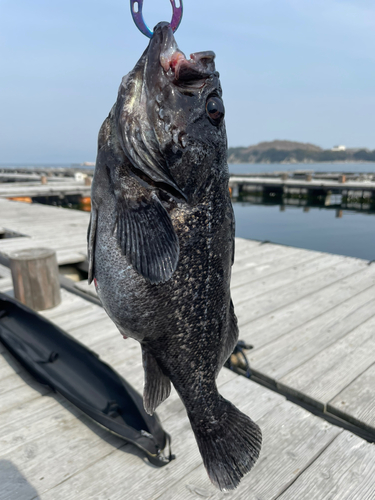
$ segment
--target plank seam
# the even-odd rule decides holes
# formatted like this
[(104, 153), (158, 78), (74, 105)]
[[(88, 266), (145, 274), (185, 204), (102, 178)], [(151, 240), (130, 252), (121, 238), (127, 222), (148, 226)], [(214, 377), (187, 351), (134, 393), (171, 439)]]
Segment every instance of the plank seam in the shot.
[[(308, 294), (300, 296), (297, 300), (293, 300), (283, 305), (258, 316), (243, 324), (242, 323), (240, 328), (248, 325), (257, 320), (268, 315), (284, 308), (291, 304), (296, 303), (303, 299), (305, 299), (310, 296), (317, 294), (326, 289), (344, 280), (352, 277), (357, 274), (367, 271), (367, 265), (362, 269), (358, 270), (348, 275), (343, 278), (340, 278), (314, 292), (309, 292)], [(360, 292), (353, 295), (349, 298), (344, 301), (341, 304), (354, 297), (366, 290), (373, 287), (375, 285), (371, 285)], [(269, 294), (269, 292), (265, 292), (257, 297)], [(274, 291), (278, 289), (272, 290)], [(315, 317), (319, 317), (319, 315)]]
[(293, 478), (289, 484), (285, 486), (285, 488), (277, 494), (277, 496), (272, 500), (276, 500), (282, 496), (290, 487), (306, 470), (312, 466), (315, 462), (325, 451), (328, 447), (332, 445), (334, 441), (338, 438), (343, 431), (342, 429), (337, 435), (332, 438), (329, 442), (324, 445), (320, 451), (303, 469), (295, 478)]
[[(43, 491), (42, 495), (52, 490), (56, 487), (62, 484), (71, 479), (77, 475), (88, 469), (92, 466), (119, 450), (121, 450), (127, 446), (133, 446), (129, 443), (123, 443), (121, 446), (117, 447), (113, 444), (111, 445), (115, 448), (112, 450), (107, 454), (102, 456), (97, 460), (96, 460), (84, 467), (80, 469), (75, 471), (74, 473), (63, 479), (63, 480), (56, 484), (54, 486)], [(40, 500), (40, 494), (37, 494), (37, 495), (31, 498), (30, 500)], [(134, 448), (136, 448), (135, 445)]]
[[(312, 414), (330, 423), (331, 424), (348, 431), (371, 443), (375, 443), (375, 432), (370, 430), (367, 428), (359, 426), (352, 422), (330, 412), (324, 412), (317, 407), (305, 400), (300, 399), (296, 396), (287, 391), (284, 390), (276, 385), (274, 385), (258, 376), (253, 373), (250, 378), (254, 382), (271, 390), (285, 397), (287, 401), (289, 401), (303, 408)], [(245, 371), (238, 367), (234, 367), (234, 371), (248, 379)]]
[[(168, 483), (168, 488), (171, 487), (175, 486), (177, 484), (190, 474), (197, 470), (198, 469), (203, 466), (203, 463), (200, 463), (200, 464), (193, 468), (189, 470), (182, 476), (181, 476), (178, 478), (172, 483)], [(164, 492), (154, 497), (154, 496), (148, 500), (156, 500), (160, 499), (163, 496), (165, 492)]]
[[(286, 273), (288, 270), (296, 266), (296, 264), (291, 264), (291, 265), (285, 268), (275, 272), (266, 275), (266, 276), (263, 277), (266, 278), (280, 274)], [(309, 258), (305, 260), (298, 262), (298, 265), (304, 265), (308, 263), (314, 262), (314, 261), (323, 259), (325, 257), (319, 256), (314, 256), (313, 258)], [(231, 283), (231, 289), (238, 289), (242, 287), (247, 287), (249, 283), (252, 283), (259, 280), (259, 278), (255, 277), (254, 279), (238, 285), (232, 285)], [(243, 274), (254, 269), (264, 264), (259, 264), (259, 266), (256, 266), (247, 270), (243, 271)], [(278, 259), (281, 260), (283, 259)]]
[[(334, 340), (312, 356), (301, 363), (295, 366), (290, 370), (284, 373), (282, 377), (284, 377), (292, 372), (297, 369), (301, 367), (309, 361), (327, 349), (331, 347), (336, 343), (344, 339), (348, 336), (354, 331), (358, 328), (374, 319), (375, 314), (369, 318), (365, 321), (354, 327), (349, 331), (342, 336), (335, 339)], [(339, 394), (355, 381), (359, 377), (369, 369), (375, 365), (375, 362), (366, 368), (350, 382), (337, 394), (326, 403), (322, 403), (326, 411), (326, 406)], [(340, 364), (341, 361), (337, 361), (337, 362), (327, 368), (320, 373), (324, 374), (332, 368), (333, 368)], [(355, 346), (357, 347), (361, 346), (367, 342), (370, 338), (369, 336), (361, 343)], [(297, 389), (292, 389), (297, 394), (304, 394), (301, 390)], [(279, 383), (279, 381), (275, 379), (277, 386)], [(366, 304), (360, 307), (364, 307), (367, 303)], [(281, 382), (285, 386), (287, 385)]]
[[(276, 288), (273, 288), (269, 290), (253, 296), (249, 299), (242, 300), (242, 302), (236, 301), (236, 306), (240, 305), (256, 297), (257, 298), (261, 297), (262, 295), (266, 295), (270, 293), (270, 292), (274, 292), (281, 289), (289, 287), (290, 285), (294, 283), (294, 279), (292, 281), (284, 284)], [(315, 275), (320, 275), (318, 274), (326, 272), (332, 266), (329, 264), (325, 267), (324, 267), (317, 273), (313, 271), (311, 273), (301, 276), (305, 279)], [(267, 275), (267, 278), (278, 274), (283, 273), (292, 267), (296, 267), (293, 265), (274, 274)], [(321, 258), (319, 257), (314, 258), (314, 259), (306, 261), (302, 261), (302, 264), (310, 263)], [(233, 288), (239, 288), (243, 286), (247, 287), (248, 283), (251, 283), (258, 280), (256, 279), (251, 281)], [(344, 277), (339, 279), (345, 279)], [(312, 293), (317, 293), (315, 292), (309, 292)], [(325, 288), (323, 287), (321, 290)], [(350, 276), (352, 275), (347, 275)], [(329, 286), (331, 285), (326, 285)]]
[[(263, 344), (259, 349), (259, 350), (264, 347), (287, 335), (294, 330), (308, 324), (339, 306), (344, 304), (348, 301), (368, 290), (372, 288), (375, 285), (370, 285), (370, 286), (353, 295), (347, 299), (340, 303), (330, 308), (315, 316), (311, 319), (285, 332), (281, 335), (276, 338), (278, 339), (273, 339)], [(286, 304), (286, 305), (274, 310), (267, 313), (254, 319), (247, 323), (240, 326), (240, 336), (241, 334), (241, 329), (246, 326), (251, 325), (252, 322), (256, 321), (260, 318), (268, 315), (293, 303)], [(308, 296), (300, 297), (305, 299)], [(301, 299), (297, 299), (299, 300), (295, 302), (297, 302)]]
[[(236, 275), (237, 274), (243, 274), (249, 272), (254, 269), (261, 266), (265, 265), (269, 263), (273, 263), (274, 264), (289, 258), (287, 255), (277, 259), (265, 261), (247, 269), (240, 269), (237, 271), (232, 272), (232, 276)], [(240, 286), (242, 286), (257, 280), (259, 278), (255, 278), (255, 279), (240, 285), (233, 285), (233, 288), (237, 288)], [(308, 258), (302, 260), (301, 263), (305, 263), (309, 261), (310, 260), (310, 256), (308, 256)], [(281, 272), (294, 266), (296, 264), (291, 264), (291, 265), (284, 269)], [(311, 259), (312, 260), (316, 260), (314, 259), (320, 258), (320, 256), (316, 256)], [(270, 275), (276, 274), (281, 271), (276, 271), (278, 272), (274, 273), (270, 273), (268, 276), (272, 276)], [(235, 261), (236, 264), (239, 261)]]

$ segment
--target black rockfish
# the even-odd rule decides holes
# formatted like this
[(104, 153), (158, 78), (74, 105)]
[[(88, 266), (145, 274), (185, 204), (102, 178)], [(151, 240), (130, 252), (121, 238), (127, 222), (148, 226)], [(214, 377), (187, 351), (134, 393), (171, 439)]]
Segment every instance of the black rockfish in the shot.
[(98, 294), (106, 311), (123, 335), (132, 337), (141, 343), (145, 376), (144, 407), (151, 415), (160, 403), (168, 397), (172, 381), (184, 404), (210, 479), (219, 489), (233, 489), (256, 462), (261, 446), (261, 432), (256, 424), (218, 393), (215, 380), (220, 370), (236, 344), (238, 336), (237, 322), (230, 296), (230, 281), (234, 252), (234, 218), (228, 187), (227, 145), (221, 87), (212, 52), (193, 53), (188, 61), (177, 46), (169, 23), (159, 23), (147, 48), (133, 70), (121, 81), (117, 101), (99, 132), (98, 153), (92, 189), (92, 210), (89, 231), (89, 280), (95, 279)]

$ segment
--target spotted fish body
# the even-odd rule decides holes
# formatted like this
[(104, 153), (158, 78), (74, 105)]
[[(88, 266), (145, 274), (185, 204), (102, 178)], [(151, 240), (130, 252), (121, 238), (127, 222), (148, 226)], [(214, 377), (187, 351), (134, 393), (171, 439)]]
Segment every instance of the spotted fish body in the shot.
[(230, 280), (234, 251), (234, 218), (228, 188), (227, 145), (220, 83), (212, 52), (193, 53), (188, 61), (178, 48), (168, 23), (158, 23), (148, 47), (134, 68), (122, 81), (116, 102), (100, 131), (96, 166), (92, 189), (92, 210), (88, 238), (89, 262), (89, 280), (95, 279), (98, 294), (106, 311), (123, 335), (138, 340), (141, 344), (145, 375), (144, 406), (149, 414), (169, 395), (172, 382), (185, 406), (207, 471), (212, 482), (221, 489), (233, 489), (254, 464), (259, 454), (262, 436), (257, 425), (218, 393), (215, 380), (221, 368), (236, 344), (238, 335), (237, 322), (230, 296)]

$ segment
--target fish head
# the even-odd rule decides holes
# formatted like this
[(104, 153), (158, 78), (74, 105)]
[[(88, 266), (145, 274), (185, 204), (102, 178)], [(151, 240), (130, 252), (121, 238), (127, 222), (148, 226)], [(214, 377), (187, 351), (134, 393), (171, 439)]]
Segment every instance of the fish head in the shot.
[(211, 51), (193, 53), (188, 60), (178, 47), (169, 23), (159, 23), (154, 30), (154, 34), (146, 50), (131, 73), (124, 79), (119, 95), (119, 130), (127, 156), (132, 158), (134, 166), (138, 169), (141, 164), (143, 172), (154, 180), (165, 183), (189, 201), (196, 200), (215, 178), (228, 177), (228, 170), (226, 158), (227, 142), (224, 118), (224, 109), (219, 74), (215, 69), (215, 54)]

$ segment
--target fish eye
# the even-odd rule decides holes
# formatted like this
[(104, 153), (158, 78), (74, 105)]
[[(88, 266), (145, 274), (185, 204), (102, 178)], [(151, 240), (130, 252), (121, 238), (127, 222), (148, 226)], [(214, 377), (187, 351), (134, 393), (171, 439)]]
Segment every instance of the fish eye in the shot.
[(222, 100), (218, 97), (214, 96), (210, 96), (212, 97), (209, 97), (206, 103), (206, 112), (211, 121), (214, 125), (218, 125), (220, 122), (224, 115), (224, 106)]

